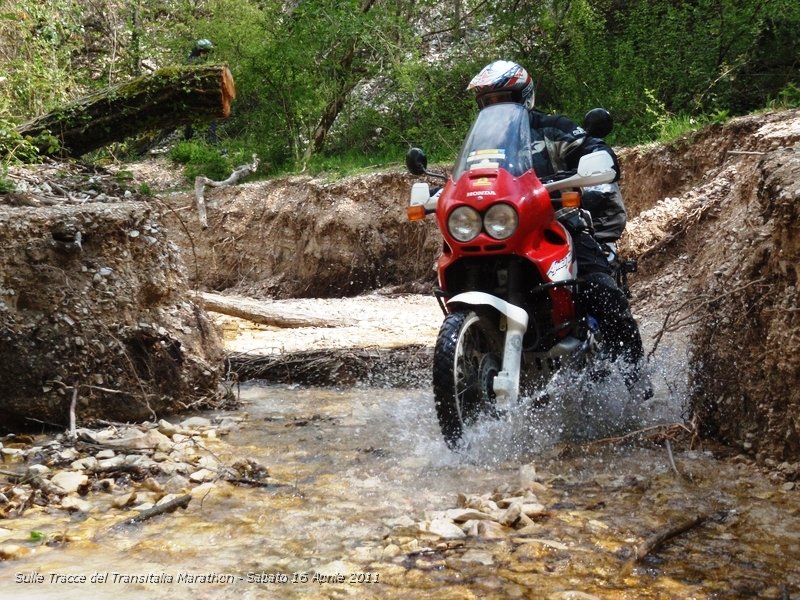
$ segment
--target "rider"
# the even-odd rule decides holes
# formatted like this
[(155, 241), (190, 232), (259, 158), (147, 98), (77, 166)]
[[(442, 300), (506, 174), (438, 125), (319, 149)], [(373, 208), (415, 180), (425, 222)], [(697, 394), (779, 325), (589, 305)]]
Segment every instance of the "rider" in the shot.
[[(627, 364), (626, 383), (631, 387), (638, 381), (644, 355), (641, 337), (624, 292), (617, 286), (607, 259), (596, 238), (612, 242), (619, 238), (625, 226), (626, 218), (621, 196), (616, 182), (620, 175), (619, 163), (613, 151), (602, 139), (588, 136), (584, 130), (565, 116), (545, 114), (534, 110), (535, 97), (533, 80), (524, 67), (509, 61), (499, 60), (488, 64), (469, 84), (466, 90), (474, 92), (479, 109), (500, 102), (516, 102), (524, 105), (529, 112), (531, 131), (533, 164), (537, 176), (541, 178), (566, 170), (576, 170), (580, 157), (598, 151), (607, 152), (611, 157), (617, 174), (613, 186), (607, 189), (590, 190), (584, 198), (585, 208), (598, 217), (594, 228), (584, 220), (583, 225), (570, 230), (581, 283), (577, 289), (581, 303), (597, 319), (612, 360), (620, 358)], [(644, 395), (651, 395), (648, 387)]]
[[(187, 57), (187, 63), (191, 65), (200, 64), (204, 63), (209, 57), (214, 49), (213, 43), (207, 38), (195, 40), (192, 48)], [(217, 128), (217, 122), (213, 119), (209, 124), (206, 139), (209, 143), (214, 144), (218, 143)], [(189, 140), (193, 138), (195, 131), (192, 123), (185, 125), (184, 134), (184, 139)]]

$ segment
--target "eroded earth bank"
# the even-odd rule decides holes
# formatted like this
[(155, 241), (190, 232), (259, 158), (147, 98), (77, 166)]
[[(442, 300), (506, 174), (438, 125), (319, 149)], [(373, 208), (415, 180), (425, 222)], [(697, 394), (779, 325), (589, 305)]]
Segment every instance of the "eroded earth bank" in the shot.
[[(0, 403), (5, 417), (0, 490), (0, 595), (14, 597), (146, 595), (158, 597), (321, 597), (790, 598), (799, 595), (800, 521), (800, 412), (797, 290), (800, 111), (741, 118), (668, 146), (630, 148), (622, 154), (629, 223), (622, 246), (640, 265), (632, 279), (633, 305), (649, 350), (657, 396), (643, 406), (626, 406), (617, 389), (596, 389), (565, 380), (555, 407), (530, 421), (519, 415), (478, 432), (466, 452), (454, 455), (439, 440), (430, 391), (429, 360), (441, 313), (429, 293), (439, 239), (433, 223), (407, 223), (403, 210), (411, 177), (398, 170), (334, 181), (297, 177), (209, 191), (208, 230), (200, 228), (189, 183), (158, 159), (93, 173), (56, 164), (9, 171), (18, 190), (0, 197), (0, 225), (5, 251), (0, 261)], [(218, 298), (265, 315), (260, 324), (208, 310)], [(266, 581), (286, 574), (288, 583)]]

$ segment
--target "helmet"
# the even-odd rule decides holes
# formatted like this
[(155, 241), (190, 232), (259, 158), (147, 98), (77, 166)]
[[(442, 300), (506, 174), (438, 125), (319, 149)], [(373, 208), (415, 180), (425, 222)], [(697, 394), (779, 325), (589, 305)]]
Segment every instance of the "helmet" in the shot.
[(583, 127), (591, 137), (603, 138), (609, 134), (613, 128), (613, 119), (611, 115), (606, 109), (600, 108), (596, 108), (587, 112), (583, 121)]
[(205, 39), (200, 39), (195, 42), (195, 49), (199, 51), (211, 51), (214, 47), (210, 40), (203, 38)]
[(525, 69), (516, 63), (504, 60), (499, 60), (491, 63), (482, 69), (470, 82), (466, 89), (475, 93), (477, 104), (481, 109), (489, 105), (501, 102), (514, 102), (524, 104), (529, 111), (534, 107), (534, 86), (532, 78)]

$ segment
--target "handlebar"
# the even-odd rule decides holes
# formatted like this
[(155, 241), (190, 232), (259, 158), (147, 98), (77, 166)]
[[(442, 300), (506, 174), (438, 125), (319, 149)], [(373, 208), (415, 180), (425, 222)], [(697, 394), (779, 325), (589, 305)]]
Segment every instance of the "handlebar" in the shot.
[(544, 184), (550, 183), (563, 180), (573, 176), (577, 174), (577, 170), (570, 170), (568, 171), (560, 171), (556, 173), (549, 175), (544, 176), (539, 179)]

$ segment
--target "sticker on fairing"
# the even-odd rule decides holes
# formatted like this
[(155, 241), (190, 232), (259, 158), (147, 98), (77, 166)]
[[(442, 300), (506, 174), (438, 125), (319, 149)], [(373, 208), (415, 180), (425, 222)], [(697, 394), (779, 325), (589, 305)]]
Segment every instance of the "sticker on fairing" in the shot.
[(570, 252), (563, 258), (553, 262), (547, 272), (547, 274), (551, 281), (562, 281), (572, 279), (572, 274), (570, 268), (572, 264), (572, 254)]
[(471, 151), (467, 158), (467, 162), (476, 162), (490, 160), (497, 160), (501, 161), (505, 160), (505, 149), (485, 149), (481, 150)]

